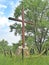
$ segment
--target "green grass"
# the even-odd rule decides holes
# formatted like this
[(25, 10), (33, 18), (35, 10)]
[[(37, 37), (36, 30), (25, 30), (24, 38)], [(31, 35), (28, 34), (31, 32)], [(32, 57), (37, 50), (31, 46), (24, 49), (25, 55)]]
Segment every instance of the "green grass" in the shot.
[(31, 56), (27, 58), (23, 58), (25, 59), (23, 61), (22, 58), (19, 56), (15, 56), (17, 57), (13, 56), (12, 58), (9, 56), (5, 56), (0, 54), (0, 65), (49, 65), (49, 56), (37, 56), (39, 57), (35, 56)]

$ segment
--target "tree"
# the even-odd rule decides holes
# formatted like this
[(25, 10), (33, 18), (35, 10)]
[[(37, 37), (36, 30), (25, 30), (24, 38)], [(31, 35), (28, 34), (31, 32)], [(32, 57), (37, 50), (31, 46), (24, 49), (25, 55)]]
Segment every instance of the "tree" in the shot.
[(20, 46), (21, 45), (21, 41), (17, 42), (19, 43), (13, 43), (13, 47), (12, 45), (13, 48), (12, 49), (14, 53), (17, 51), (19, 45)]
[[(25, 32), (28, 33), (27, 35), (29, 34), (30, 35), (29, 33), (33, 34), (34, 36), (33, 36), (34, 37), (34, 42), (37, 48), (39, 53), (41, 53), (43, 44), (45, 43), (46, 39), (48, 39), (48, 34), (47, 33), (49, 33), (48, 31), (49, 30), (49, 22), (48, 21), (49, 21), (49, 3), (48, 0), (40, 0), (38, 1), (38, 0), (22, 0), (19, 6), (15, 9), (14, 16), (15, 18), (19, 18), (22, 14), (21, 14), (22, 13), (22, 3), (24, 7), (24, 19), (25, 21), (29, 21), (32, 22), (34, 25), (29, 25), (29, 24), (26, 24), (26, 26), (25, 26)], [(19, 31), (18, 33), (21, 32), (19, 30), (21, 30), (21, 26), (17, 28), (17, 27), (13, 28), (11, 27), (11, 28), (16, 30)], [(17, 24), (17, 26), (20, 26)], [(15, 28), (16, 28), (16, 29)]]
[(3, 39), (3, 40), (0, 41), (0, 49), (1, 51), (6, 50), (7, 50), (8, 46), (8, 42)]

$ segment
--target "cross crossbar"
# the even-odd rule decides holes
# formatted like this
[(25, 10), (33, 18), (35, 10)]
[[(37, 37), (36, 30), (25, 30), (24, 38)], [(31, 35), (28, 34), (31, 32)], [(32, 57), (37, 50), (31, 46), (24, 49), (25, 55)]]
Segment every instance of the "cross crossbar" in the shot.
[[(7, 18), (10, 20), (12, 20), (22, 22), (22, 20), (11, 17)], [(23, 22), (29, 24), (33, 25), (33, 23), (28, 21), (29, 22), (25, 21)]]

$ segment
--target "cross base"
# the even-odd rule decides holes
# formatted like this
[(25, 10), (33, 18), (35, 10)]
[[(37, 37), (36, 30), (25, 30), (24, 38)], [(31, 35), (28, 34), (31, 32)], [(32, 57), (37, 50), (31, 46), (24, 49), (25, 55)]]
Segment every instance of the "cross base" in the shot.
[(24, 56), (28, 56), (29, 55), (29, 51), (27, 46), (24, 47), (24, 48), (21, 46), (19, 46), (16, 52), (17, 55), (21, 55), (22, 54), (22, 50), (23, 48), (23, 52)]

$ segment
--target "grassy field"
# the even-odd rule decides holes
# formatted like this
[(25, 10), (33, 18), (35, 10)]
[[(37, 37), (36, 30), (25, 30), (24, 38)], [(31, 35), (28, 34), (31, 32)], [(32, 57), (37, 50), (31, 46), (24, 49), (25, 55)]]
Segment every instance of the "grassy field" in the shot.
[(22, 58), (18, 56), (15, 57), (14, 55), (12, 58), (9, 56), (5, 56), (0, 54), (0, 65), (49, 65), (49, 56), (37, 56), (39, 57), (35, 56), (31, 56), (27, 58), (23, 58), (25, 59), (23, 61)]

